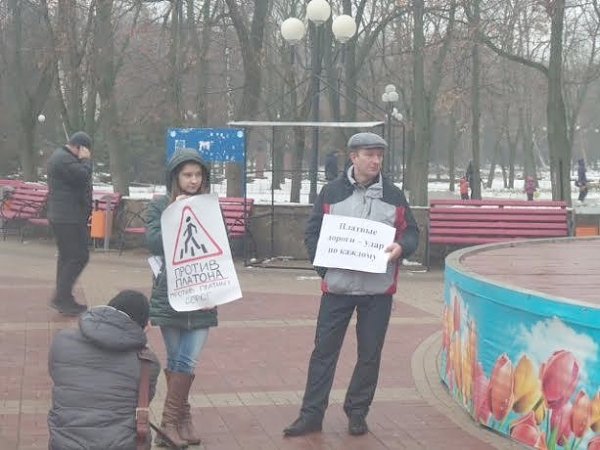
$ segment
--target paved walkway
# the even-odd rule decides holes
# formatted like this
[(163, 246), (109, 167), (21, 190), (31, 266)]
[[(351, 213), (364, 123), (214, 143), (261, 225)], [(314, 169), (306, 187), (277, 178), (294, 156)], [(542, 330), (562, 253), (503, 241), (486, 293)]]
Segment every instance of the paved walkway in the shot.
[[(379, 387), (368, 420), (371, 432), (363, 437), (350, 437), (346, 431), (347, 423), (341, 405), (355, 359), (355, 337), (353, 329), (349, 330), (340, 359), (323, 432), (300, 438), (282, 438), (282, 429), (297, 416), (305, 382), (307, 363), (312, 346), (319, 295), (319, 283), (313, 271), (240, 268), (239, 273), (244, 299), (219, 308), (220, 326), (212, 331), (198, 367), (191, 401), (193, 416), (203, 436), (203, 446), (193, 448), (234, 450), (239, 449), (420, 449), (472, 450), (520, 448), (500, 437), (477, 426), (452, 402), (439, 381), (436, 364), (440, 344), (439, 321), (443, 292), (443, 276), (441, 272), (417, 273), (403, 272), (384, 351)], [(0, 243), (0, 450), (23, 450), (47, 448), (46, 416), (49, 407), (51, 383), (47, 373), (47, 350), (55, 330), (76, 325), (76, 320), (62, 317), (46, 305), (52, 292), (55, 270), (55, 251), (51, 242), (42, 240), (20, 243), (12, 238)], [(130, 288), (149, 293), (150, 275), (142, 250), (119, 255), (112, 252), (95, 251), (76, 291), (78, 300), (91, 305), (104, 304), (121, 289)], [(152, 405), (153, 420), (158, 422), (164, 397), (164, 379), (161, 375), (157, 395)], [(165, 355), (159, 331), (152, 327), (149, 331), (150, 343), (163, 362)]]

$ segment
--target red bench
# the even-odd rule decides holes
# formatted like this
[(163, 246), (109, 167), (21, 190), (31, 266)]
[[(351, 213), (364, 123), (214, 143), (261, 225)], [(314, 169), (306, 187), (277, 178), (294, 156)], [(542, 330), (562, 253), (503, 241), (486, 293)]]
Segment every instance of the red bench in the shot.
[(248, 232), (248, 225), (253, 208), (254, 199), (241, 197), (219, 197), (219, 202), (225, 223), (227, 232), (229, 238), (235, 238), (244, 237)]
[[(242, 238), (247, 236), (251, 239), (252, 237), (248, 227), (251, 214), (253, 209), (254, 199), (250, 198), (236, 197), (220, 197), (219, 202), (229, 239)], [(125, 239), (127, 235), (136, 235), (140, 236), (145, 234), (145, 208), (140, 211), (127, 211), (123, 210), (119, 218), (119, 229), (118, 246), (121, 254), (125, 244)]]
[[(220, 197), (219, 201), (227, 233), (230, 243), (235, 239), (243, 239), (243, 247), (241, 250), (245, 261), (248, 254), (256, 254), (256, 244), (249, 228), (250, 220), (253, 211), (254, 199), (241, 197)], [(235, 254), (236, 249), (232, 246), (232, 253)]]
[(4, 193), (0, 208), (1, 231), (4, 240), (6, 239), (6, 235), (9, 228), (14, 227), (19, 233), (21, 241), (23, 241), (25, 228), (27, 224), (45, 220), (45, 213), (48, 195), (48, 189), (46, 185), (35, 183), (30, 183), (20, 182), (11, 184)]
[(461, 200), (442, 199), (430, 201), (426, 257), (429, 266), (429, 247), (433, 244), (464, 246), (498, 242), (520, 239), (565, 237), (570, 235), (570, 212), (565, 201), (531, 201), (509, 200)]

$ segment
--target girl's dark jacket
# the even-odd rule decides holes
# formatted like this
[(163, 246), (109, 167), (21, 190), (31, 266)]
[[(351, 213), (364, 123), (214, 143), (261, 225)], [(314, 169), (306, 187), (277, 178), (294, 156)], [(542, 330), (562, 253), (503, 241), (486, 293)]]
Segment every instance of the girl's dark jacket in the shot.
[[(168, 299), (167, 280), (166, 271), (162, 269), (158, 276), (154, 277), (150, 305), (150, 320), (153, 325), (179, 328), (188, 330), (216, 326), (218, 322), (217, 317), (217, 309), (182, 312), (175, 311), (170, 305)], [(151, 254), (161, 258), (164, 269), (164, 252), (162, 239), (161, 220), (162, 213), (169, 205), (169, 196), (165, 195), (152, 200), (148, 207), (146, 219), (146, 243)], [(170, 189), (172, 177), (178, 165), (188, 162), (196, 162), (204, 167), (204, 173), (207, 177), (208, 171), (204, 162), (196, 151), (185, 151), (177, 152), (167, 164), (167, 189)]]

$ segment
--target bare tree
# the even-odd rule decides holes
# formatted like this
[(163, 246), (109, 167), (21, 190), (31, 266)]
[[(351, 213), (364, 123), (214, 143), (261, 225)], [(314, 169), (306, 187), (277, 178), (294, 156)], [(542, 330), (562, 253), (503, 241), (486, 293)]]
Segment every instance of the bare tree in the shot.
[[(9, 18), (7, 25), (8, 37), (4, 51), (8, 65), (12, 69), (6, 73), (14, 98), (14, 104), (17, 111), (18, 143), (20, 150), (19, 155), (24, 180), (37, 180), (37, 153), (35, 145), (35, 134), (38, 116), (42, 109), (50, 93), (55, 73), (55, 67), (51, 49), (43, 42), (48, 42), (48, 31), (46, 27), (26, 26), (38, 22), (43, 22), (40, 10), (33, 5), (17, 0), (9, 0), (8, 5)], [(31, 32), (32, 28), (36, 30), (35, 34)]]
[[(236, 117), (240, 119), (248, 119), (257, 109), (261, 93), (262, 75), (261, 64), (263, 60), (263, 40), (265, 24), (269, 7), (269, 0), (253, 0), (246, 5), (245, 12), (236, 0), (225, 0), (229, 10), (229, 15), (236, 32), (242, 53), (244, 72), (244, 84), (241, 101), (237, 109)], [(241, 168), (234, 164), (227, 164), (227, 196), (242, 196)], [(253, 11), (250, 23), (244, 18), (250, 16), (249, 11)]]
[[(120, 49), (115, 49), (115, 42), (116, 14), (114, 0), (104, 0), (96, 3), (96, 14), (93, 33), (94, 38), (93, 61), (93, 72), (100, 100), (100, 125), (104, 132), (105, 141), (110, 161), (110, 167), (115, 191), (128, 196), (129, 188), (127, 163), (127, 147), (123, 145), (126, 141), (126, 132), (120, 120), (116, 89), (117, 75), (122, 63), (124, 49), (128, 46), (130, 33), (125, 38)], [(135, 26), (140, 10), (141, 5), (134, 5), (132, 26)]]
[[(554, 200), (566, 200), (570, 205), (570, 182), (569, 178), (570, 162), (570, 148), (567, 130), (566, 110), (562, 88), (563, 80), (563, 36), (565, 12), (565, 0), (554, 0), (545, 2), (545, 11), (551, 21), (550, 29), (549, 60), (548, 65), (533, 59), (513, 53), (498, 45), (484, 32), (481, 26), (476, 28), (478, 37), (487, 47), (502, 56), (537, 70), (546, 77), (548, 85), (548, 94), (546, 106), (548, 138), (550, 153), (552, 188), (552, 195)], [(467, 16), (471, 22), (477, 19), (466, 10)]]
[(413, 116), (414, 150), (410, 154), (408, 175), (408, 186), (411, 203), (417, 205), (428, 205), (428, 182), (429, 160), (432, 138), (435, 126), (435, 106), (443, 75), (443, 66), (449, 51), (455, 20), (456, 3), (451, 0), (447, 12), (447, 21), (445, 21), (445, 30), (438, 42), (439, 50), (434, 59), (428, 89), (426, 88), (425, 63), (426, 38), (425, 33), (425, 4), (423, 0), (414, 0), (413, 5), (413, 90), (412, 106)]

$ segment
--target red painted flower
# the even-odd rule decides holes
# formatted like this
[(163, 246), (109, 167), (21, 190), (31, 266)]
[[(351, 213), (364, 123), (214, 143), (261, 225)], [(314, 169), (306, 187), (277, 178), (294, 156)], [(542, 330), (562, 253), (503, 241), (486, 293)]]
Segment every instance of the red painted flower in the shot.
[(482, 368), (481, 363), (477, 363), (474, 375), (474, 383), (473, 402), (475, 419), (486, 425), (491, 415), (488, 392), (489, 386), (489, 380), (486, 378)]
[(577, 438), (581, 438), (585, 433), (589, 427), (591, 414), (591, 402), (589, 397), (584, 391), (580, 391), (577, 396), (573, 405), (571, 416), (571, 429), (573, 433)]
[(554, 409), (550, 418), (551, 429), (557, 430), (557, 443), (562, 446), (565, 445), (571, 436), (572, 432), (571, 427), (571, 423), (572, 407), (571, 403), (566, 403), (559, 409)]
[(489, 398), (491, 410), (496, 420), (503, 420), (512, 408), (514, 400), (513, 388), (514, 384), (513, 366), (510, 360), (506, 354), (502, 354), (497, 360), (490, 379), (489, 394)]
[(511, 437), (516, 440), (532, 447), (539, 448), (542, 434), (537, 425), (534, 414), (531, 410), (530, 412), (520, 418), (511, 425), (510, 432)]
[(590, 440), (587, 446), (587, 450), (600, 450), (600, 436), (596, 436)]
[(559, 409), (568, 402), (575, 389), (578, 380), (579, 372), (579, 366), (576, 359), (572, 353), (564, 350), (560, 350), (552, 355), (546, 363), (542, 365), (540, 372), (542, 383), (542, 391), (546, 399), (549, 408), (553, 410)]
[(452, 330), (451, 329), (451, 321), (447, 319), (450, 315), (450, 312), (446, 304), (443, 310), (443, 337), (442, 344), (443, 348), (446, 352), (449, 350), (450, 342), (450, 338)]
[(460, 330), (461, 318), (461, 312), (459, 300), (458, 296), (455, 295), (454, 299), (453, 316), (453, 322), (454, 330), (455, 332)]

